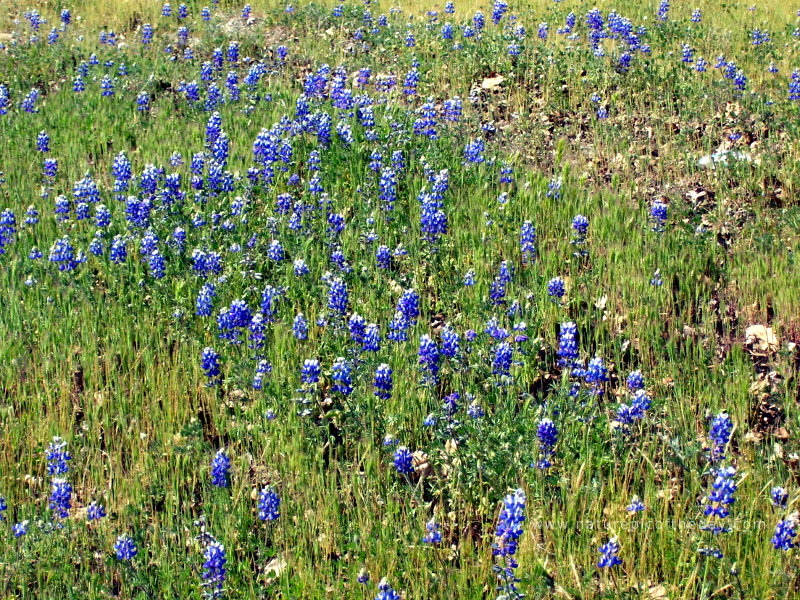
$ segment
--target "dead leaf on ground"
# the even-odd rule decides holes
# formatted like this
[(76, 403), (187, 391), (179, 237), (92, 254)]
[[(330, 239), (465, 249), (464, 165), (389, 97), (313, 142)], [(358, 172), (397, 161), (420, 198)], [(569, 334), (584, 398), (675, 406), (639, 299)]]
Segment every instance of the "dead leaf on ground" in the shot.
[(494, 77), (485, 78), (481, 84), (481, 88), (487, 90), (492, 90), (498, 87), (506, 80), (502, 75), (498, 75)]

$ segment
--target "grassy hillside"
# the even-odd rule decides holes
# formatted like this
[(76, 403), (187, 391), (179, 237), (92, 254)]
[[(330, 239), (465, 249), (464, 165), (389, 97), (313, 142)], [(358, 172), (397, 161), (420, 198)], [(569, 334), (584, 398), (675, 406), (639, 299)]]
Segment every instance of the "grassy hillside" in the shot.
[(123, 1), (11, 4), (0, 24), (0, 367), (0, 582), (3, 598), (395, 598), (382, 580), (405, 599), (464, 598), (785, 598), (797, 593), (798, 424), (800, 393), (800, 168), (800, 8), (783, 3), (724, 3), (547, 2), (443, 5), (370, 3), (273, 5), (232, 3), (171, 5)]

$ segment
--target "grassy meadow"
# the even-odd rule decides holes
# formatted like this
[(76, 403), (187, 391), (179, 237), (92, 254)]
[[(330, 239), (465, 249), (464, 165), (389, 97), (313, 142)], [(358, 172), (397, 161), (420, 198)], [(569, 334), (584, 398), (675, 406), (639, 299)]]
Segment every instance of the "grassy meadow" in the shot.
[(0, 449), (0, 598), (94, 599), (235, 598), (479, 599), (484, 598), (779, 599), (799, 592), (800, 474), (800, 5), (784, 2), (547, 1), (437, 2), (262, 3), (133, 1), (13, 2), (0, 13)]

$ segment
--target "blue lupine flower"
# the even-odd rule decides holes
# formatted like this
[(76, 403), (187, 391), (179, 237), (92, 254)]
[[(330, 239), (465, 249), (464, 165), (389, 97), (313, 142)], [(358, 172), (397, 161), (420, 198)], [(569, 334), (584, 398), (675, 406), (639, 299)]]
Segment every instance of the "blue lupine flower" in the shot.
[(206, 145), (210, 148), (212, 147), (221, 133), (222, 119), (220, 113), (216, 111), (212, 113), (207, 122), (206, 129)]
[(117, 559), (121, 561), (130, 561), (138, 554), (138, 550), (134, 541), (126, 535), (119, 535), (115, 543), (114, 548)]
[(17, 230), (17, 222), (15, 214), (12, 210), (7, 208), (0, 213), (0, 255), (4, 254), (6, 246), (12, 243)]
[(626, 508), (627, 512), (636, 513), (644, 511), (646, 507), (641, 501), (638, 496), (634, 495), (630, 503)]
[(95, 232), (94, 237), (90, 243), (89, 248), (90, 253), (95, 256), (99, 257), (103, 256), (104, 251), (104, 247), (102, 239), (103, 232), (99, 230)]
[(601, 557), (597, 565), (601, 568), (612, 568), (615, 566), (622, 564), (622, 562), (617, 555), (620, 549), (617, 538), (611, 538), (607, 543), (600, 546), (599, 551)]
[(663, 22), (667, 20), (669, 8), (670, 8), (669, 0), (661, 0), (658, 10), (657, 15), (658, 20)]
[(539, 450), (540, 458), (536, 465), (538, 469), (546, 470), (552, 466), (550, 459), (554, 453), (554, 448), (558, 439), (558, 432), (556, 426), (552, 420), (545, 418), (540, 421), (537, 430), (537, 436), (539, 440)]
[(84, 220), (89, 218), (89, 205), (85, 202), (78, 202), (75, 207), (75, 215), (77, 220)]
[(446, 214), (439, 208), (441, 204), (438, 200), (434, 200), (429, 194), (422, 194), (422, 207), (420, 221), (420, 225), (423, 236), (426, 242), (432, 246), (436, 244), (442, 235), (446, 234), (448, 230), (447, 227), (448, 222)]
[(535, 259), (536, 253), (535, 243), (536, 241), (536, 231), (532, 221), (525, 221), (522, 226), (520, 237), (520, 247), (523, 257), (523, 262), (531, 261)]
[(380, 364), (375, 371), (373, 386), (374, 386), (374, 395), (379, 398), (387, 401), (391, 396), (393, 385), (392, 369), (386, 364)]
[(418, 69), (411, 69), (406, 75), (403, 86), (403, 91), (406, 96), (412, 96), (416, 95), (417, 91), (417, 87), (420, 79), (420, 75)]
[(148, 258), (148, 263), (150, 274), (154, 279), (160, 279), (164, 277), (166, 273), (165, 270), (166, 266), (164, 257), (158, 250), (154, 250)]
[(0, 497), (0, 522), (4, 521), (5, 519), (5, 511), (7, 511), (8, 506), (5, 497), (1, 496)]
[(293, 333), (295, 338), (299, 340), (303, 340), (307, 339), (308, 331), (308, 325), (303, 313), (298, 313), (293, 322)]
[(464, 146), (464, 159), (466, 163), (473, 163), (478, 164), (485, 161), (483, 154), (485, 147), (485, 143), (482, 138), (478, 138), (470, 141)]
[(694, 9), (691, 16), (691, 21), (697, 23), (701, 22), (702, 20), (702, 13), (700, 9), (698, 8), (699, 9)]
[(314, 384), (318, 382), (321, 371), (320, 362), (315, 359), (306, 359), (301, 370), (301, 381), (305, 384)]
[(661, 276), (660, 269), (655, 269), (653, 276), (650, 281), (650, 285), (655, 287), (659, 287), (663, 285), (663, 280)]
[(285, 255), (283, 248), (279, 240), (276, 239), (271, 241), (270, 245), (267, 251), (267, 255), (270, 260), (276, 261), (280, 261), (284, 259)]
[(278, 301), (280, 300), (283, 291), (268, 284), (263, 291), (260, 308), (265, 320), (270, 323), (275, 321)]
[(12, 532), (15, 538), (19, 538), (27, 535), (28, 531), (28, 523), (30, 523), (27, 520), (17, 523), (12, 526)]
[(101, 95), (105, 97), (109, 97), (114, 95), (114, 85), (113, 81), (110, 76), (106, 74), (103, 77), (101, 81)]
[(39, 223), (39, 213), (33, 205), (29, 205), (26, 212), (26, 216), (25, 223), (28, 225), (33, 225)]
[(597, 356), (592, 359), (589, 362), (584, 376), (587, 383), (592, 386), (592, 392), (597, 395), (603, 395), (602, 384), (608, 380), (607, 373), (607, 369), (602, 358)]
[(775, 487), (771, 489), (770, 495), (772, 500), (773, 506), (781, 508), (785, 508), (787, 506), (789, 494), (783, 487)]
[(120, 264), (125, 262), (127, 257), (126, 241), (122, 236), (116, 235), (112, 240), (109, 257), (112, 262), (116, 264)]
[(68, 472), (69, 468), (67, 461), (71, 460), (72, 458), (67, 449), (67, 443), (60, 437), (53, 438), (46, 451), (46, 458), (48, 462), (48, 475), (53, 476), (63, 475)]
[(402, 475), (408, 475), (414, 473), (413, 460), (413, 456), (409, 449), (405, 446), (400, 446), (395, 451), (393, 460), (397, 472)]
[(360, 584), (364, 585), (368, 583), (370, 578), (368, 573), (363, 567), (359, 572), (357, 576), (357, 580)]
[(94, 501), (87, 507), (87, 521), (96, 521), (106, 517), (106, 511), (103, 505), (100, 504)]
[(50, 152), (49, 142), (50, 144), (50, 137), (45, 131), (41, 131), (37, 136), (37, 142), (36, 140), (37, 147), (37, 151), (44, 153)]
[(103, 204), (98, 204), (95, 210), (95, 225), (100, 228), (108, 227), (110, 225), (112, 217), (110, 210)]
[(517, 598), (521, 596), (516, 585), (520, 580), (514, 575), (517, 563), (514, 557), (516, 553), (519, 540), (523, 532), (523, 523), (525, 519), (526, 497), (523, 489), (519, 489), (506, 496), (503, 501), (503, 507), (499, 516), (494, 538), (493, 549), (493, 555), (498, 558), (498, 564), (493, 567), (499, 582), (498, 588), (502, 593), (501, 597), (509, 598)]
[(508, 342), (500, 342), (495, 348), (495, 353), (493, 361), (493, 368), (492, 373), (501, 377), (508, 377), (512, 362), (513, 352), (513, 348)]
[(71, 22), (71, 13), (69, 9), (65, 8), (61, 10), (60, 15), (60, 19), (61, 21), (65, 26), (70, 24)]
[(442, 354), (449, 358), (455, 359), (459, 357), (461, 351), (460, 342), (460, 337), (458, 333), (447, 324), (442, 330), (441, 334), (442, 344)]
[[(704, 515), (708, 517), (715, 517), (722, 519), (729, 517), (729, 511), (727, 507), (735, 502), (734, 494), (737, 490), (737, 486), (733, 479), (737, 469), (729, 466), (715, 470), (714, 475), (714, 479), (712, 485), (712, 489), (707, 498), (704, 507)], [(727, 532), (727, 528), (716, 525), (710, 524), (701, 528), (710, 531), (715, 534)]]
[(73, 271), (85, 258), (81, 252), (76, 252), (68, 235), (57, 239), (51, 247), (49, 257), (49, 261), (58, 264), (59, 271), (66, 272)]
[(493, 23), (496, 25), (498, 24), (508, 10), (508, 3), (504, 0), (495, 0), (493, 5), (492, 18)]
[(641, 371), (637, 370), (631, 372), (628, 376), (626, 380), (627, 385), (630, 391), (634, 392), (643, 388), (644, 386), (644, 379), (642, 375)]
[(225, 564), (227, 563), (226, 553), (223, 545), (216, 541), (212, 541), (205, 549), (204, 556), (203, 571), (201, 575), (203, 580), (202, 587), (206, 590), (205, 595), (210, 598), (221, 598), (223, 594), (223, 589), (226, 576)]
[(34, 113), (39, 112), (35, 105), (40, 93), (38, 89), (34, 88), (25, 96), (20, 105), (22, 109), (26, 112), (30, 113)]
[(378, 586), (379, 590), (379, 594), (376, 596), (375, 600), (400, 600), (401, 596), (390, 586), (386, 578), (383, 578)]
[(55, 515), (63, 519), (69, 515), (69, 511), (71, 507), (71, 501), (72, 487), (66, 479), (60, 478), (54, 478), (51, 482), (51, 491), (49, 507), (54, 511)]
[(653, 222), (653, 231), (662, 232), (666, 223), (668, 214), (668, 206), (657, 199), (651, 206), (650, 215)]
[(151, 24), (147, 23), (142, 26), (142, 37), (141, 42), (143, 45), (147, 45), (151, 43), (153, 36), (154, 31)]
[(208, 7), (204, 7), (201, 11), (201, 16), (202, 20), (207, 22), (210, 21), (211, 17), (211, 12), (209, 8)]
[(280, 503), (280, 499), (277, 493), (273, 487), (269, 486), (261, 489), (258, 499), (258, 516), (261, 521), (272, 521), (278, 519), (280, 515), (279, 511)]
[(559, 366), (571, 369), (577, 361), (579, 355), (579, 351), (577, 337), (577, 325), (573, 322), (567, 322), (562, 324), (560, 329), (558, 355), (560, 357)]
[(575, 231), (577, 236), (585, 237), (587, 233), (589, 224), (588, 218), (583, 215), (576, 215), (572, 222), (572, 227)]
[(788, 89), (788, 99), (791, 101), (800, 101), (800, 70), (794, 70), (791, 75), (789, 84)]
[(771, 40), (769, 32), (765, 30), (756, 29), (751, 32), (752, 45), (757, 46), (770, 42)]
[(409, 289), (404, 290), (397, 303), (396, 311), (402, 314), (411, 325), (415, 324), (416, 320), (420, 313), (419, 305), (420, 297), (418, 293), (413, 289), (409, 288)]
[(547, 23), (540, 23), (538, 27), (538, 29), (537, 34), (539, 38), (543, 40), (547, 40), (549, 27)]
[(731, 439), (733, 428), (733, 423), (727, 413), (723, 411), (716, 415), (712, 421), (709, 433), (709, 438), (711, 442), (711, 446), (709, 458), (712, 462), (716, 462), (725, 458), (725, 454), (726, 448)]
[(555, 277), (548, 282), (547, 291), (549, 296), (555, 300), (560, 300), (564, 296), (565, 292), (565, 284), (564, 280), (559, 277)]
[(137, 96), (136, 100), (137, 102), (137, 110), (141, 112), (147, 112), (150, 107), (150, 101), (149, 94), (145, 91), (141, 91)]
[(426, 533), (423, 538), (423, 542), (428, 544), (435, 545), (441, 543), (442, 539), (442, 535), (440, 530), (440, 526), (433, 518), (426, 523)]
[(453, 25), (448, 22), (443, 24), (441, 29), (441, 33), (442, 39), (447, 40), (452, 40), (454, 36), (454, 32)]
[(353, 392), (351, 369), (351, 364), (342, 357), (338, 357), (332, 365), (331, 374), (331, 378), (333, 383), (332, 390), (340, 393), (347, 397)]
[(382, 210), (388, 212), (392, 212), (394, 208), (394, 204), (397, 198), (397, 173), (393, 168), (387, 167), (381, 169), (379, 184), (380, 191), (379, 195)]
[(381, 339), (379, 325), (372, 323), (367, 325), (364, 331), (362, 345), (362, 350), (366, 352), (379, 352)]
[[(258, 313), (254, 314), (247, 325), (248, 333), (248, 347), (252, 349), (259, 349), (263, 348), (267, 323), (263, 313)], [(238, 342), (238, 336), (234, 341)], [(264, 378), (258, 378), (259, 381)]]
[(211, 467), (211, 482), (213, 486), (225, 488), (229, 486), (229, 474), (231, 463), (229, 458), (226, 453), (225, 449), (221, 447), (215, 454), (212, 460)]
[(340, 279), (336, 278), (336, 279), (331, 280), (329, 289), (328, 300), (328, 308), (333, 311), (341, 315), (344, 315), (347, 309), (348, 299), (347, 284)]
[(212, 347), (207, 347), (202, 351), (201, 358), (201, 367), (205, 373), (208, 379), (207, 386), (213, 386), (220, 384), (220, 362), (219, 355)]
[(389, 248), (384, 245), (380, 245), (376, 251), (376, 256), (377, 266), (382, 269), (389, 269), (391, 262), (391, 252)]
[(771, 540), (773, 545), (776, 550), (787, 551), (796, 546), (794, 541), (797, 535), (796, 526), (797, 528), (797, 514), (795, 513), (787, 518), (778, 522), (775, 529), (774, 535)]
[(482, 31), (485, 25), (485, 17), (483, 13), (479, 10), (475, 12), (472, 20), (474, 28), (479, 32)]
[(423, 380), (425, 383), (434, 384), (438, 381), (441, 355), (437, 344), (431, 337), (426, 334), (421, 336), (418, 354), (420, 367), (423, 373)]
[(747, 78), (745, 74), (741, 69), (737, 69), (734, 74), (732, 78), (735, 89), (739, 92), (745, 92), (747, 85)]
[[(259, 390), (263, 389), (264, 376), (272, 371), (272, 367), (268, 361), (262, 359), (258, 363), (255, 370), (255, 374), (253, 379), (252, 386), (253, 390)], [(259, 348), (262, 346), (254, 343), (249, 346), (252, 348)], [(251, 333), (252, 331), (252, 327), (253, 323), (251, 323)], [(260, 317), (259, 313), (256, 317)], [(252, 338), (252, 332), (251, 334), (251, 340)]]
[(623, 425), (628, 425), (637, 420), (643, 419), (646, 415), (646, 411), (650, 409), (651, 403), (650, 398), (642, 388), (635, 392), (630, 406), (623, 403), (618, 409), (617, 414), (618, 419)]
[(237, 63), (239, 56), (239, 44), (235, 41), (231, 41), (228, 46), (227, 53), (227, 58), (228, 62), (233, 63)]
[(485, 413), (482, 407), (478, 401), (474, 400), (467, 408), (467, 413), (471, 418), (476, 419), (483, 417)]
[(413, 123), (413, 128), (415, 135), (423, 135), (434, 141), (438, 137), (436, 119), (437, 112), (433, 98), (429, 98), (416, 112), (421, 116)]

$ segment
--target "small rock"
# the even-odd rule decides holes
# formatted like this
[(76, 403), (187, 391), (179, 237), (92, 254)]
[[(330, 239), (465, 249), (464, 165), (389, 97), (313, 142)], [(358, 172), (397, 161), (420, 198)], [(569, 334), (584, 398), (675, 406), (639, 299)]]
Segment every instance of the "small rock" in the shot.
[(728, 162), (729, 158), (738, 161), (751, 162), (753, 158), (748, 154), (743, 152), (728, 150), (723, 150), (700, 158), (697, 163), (701, 168), (714, 168), (719, 164), (725, 164)]
[(490, 77), (483, 80), (481, 84), (481, 88), (488, 90), (492, 90), (500, 86), (506, 79), (501, 75), (497, 75), (494, 77)]
[(745, 347), (752, 356), (768, 356), (775, 353), (778, 349), (778, 340), (772, 329), (763, 325), (753, 325), (748, 327), (745, 333)]

